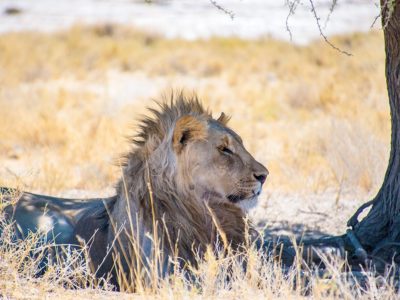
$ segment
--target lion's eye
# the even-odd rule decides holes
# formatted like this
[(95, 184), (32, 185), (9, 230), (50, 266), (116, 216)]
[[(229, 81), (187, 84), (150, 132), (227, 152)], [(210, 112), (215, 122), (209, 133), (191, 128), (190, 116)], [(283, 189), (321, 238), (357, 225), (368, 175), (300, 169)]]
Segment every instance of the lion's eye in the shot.
[(232, 155), (233, 153), (233, 151), (229, 149), (229, 148), (225, 146), (222, 146), (218, 148), (222, 153)]

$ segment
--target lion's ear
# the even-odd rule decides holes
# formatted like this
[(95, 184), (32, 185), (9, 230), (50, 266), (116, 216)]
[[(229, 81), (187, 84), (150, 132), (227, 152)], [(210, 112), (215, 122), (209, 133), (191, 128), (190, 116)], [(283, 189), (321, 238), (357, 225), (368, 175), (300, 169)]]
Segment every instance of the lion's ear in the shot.
[(223, 111), (220, 116), (217, 120), (218, 121), (224, 125), (228, 125), (227, 124), (229, 121), (231, 117), (226, 115)]
[(207, 134), (206, 126), (203, 122), (192, 116), (188, 115), (180, 118), (176, 123), (173, 136), (173, 145), (178, 154), (190, 140), (201, 139), (205, 138)]

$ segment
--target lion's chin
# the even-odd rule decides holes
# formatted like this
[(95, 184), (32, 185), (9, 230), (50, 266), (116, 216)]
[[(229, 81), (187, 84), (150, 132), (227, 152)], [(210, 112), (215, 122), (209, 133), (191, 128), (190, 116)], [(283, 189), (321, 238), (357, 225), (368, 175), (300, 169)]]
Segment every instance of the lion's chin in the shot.
[(258, 198), (259, 197), (255, 196), (254, 197), (246, 199), (241, 200), (234, 204), (236, 205), (242, 209), (243, 211), (247, 213), (248, 211), (256, 206), (258, 202)]

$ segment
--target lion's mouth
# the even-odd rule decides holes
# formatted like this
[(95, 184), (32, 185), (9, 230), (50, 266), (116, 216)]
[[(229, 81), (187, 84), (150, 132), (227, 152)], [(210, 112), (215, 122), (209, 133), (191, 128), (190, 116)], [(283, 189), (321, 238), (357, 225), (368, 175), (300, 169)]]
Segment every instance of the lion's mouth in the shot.
[(260, 195), (261, 191), (261, 188), (256, 191), (253, 190), (252, 195), (248, 195), (248, 193), (237, 193), (229, 195), (227, 197), (228, 200), (233, 203), (237, 203), (242, 201), (245, 200), (250, 200), (256, 198)]
[(235, 203), (237, 203), (248, 198), (247, 195), (241, 193), (239, 194), (232, 194), (227, 196), (227, 198), (230, 202)]

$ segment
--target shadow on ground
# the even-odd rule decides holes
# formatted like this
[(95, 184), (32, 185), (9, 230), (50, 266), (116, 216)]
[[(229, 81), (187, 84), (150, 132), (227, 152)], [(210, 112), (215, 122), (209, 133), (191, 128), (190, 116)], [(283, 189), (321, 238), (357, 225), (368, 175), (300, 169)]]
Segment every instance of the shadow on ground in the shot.
[(303, 245), (302, 251), (302, 255), (307, 261), (307, 262), (319, 265), (322, 263), (320, 254), (327, 255), (331, 255), (343, 257), (344, 253), (344, 246), (340, 237), (324, 232), (319, 229), (312, 229), (301, 223), (292, 223), (285, 221), (271, 223), (266, 225), (259, 223), (257, 225), (263, 237), (262, 243), (257, 243), (257, 248), (262, 251), (264, 251), (275, 257), (279, 256), (282, 263), (287, 266), (292, 265), (298, 252), (298, 245)]
[(295, 237), (296, 240), (303, 239), (316, 239), (328, 237), (332, 237), (332, 235), (325, 232), (317, 228), (311, 228), (305, 224), (299, 223), (291, 223), (287, 221), (276, 222), (267, 224), (260, 222), (257, 224), (257, 228), (262, 229), (260, 230), (264, 233), (264, 237), (273, 240), (277, 239), (281, 237)]

